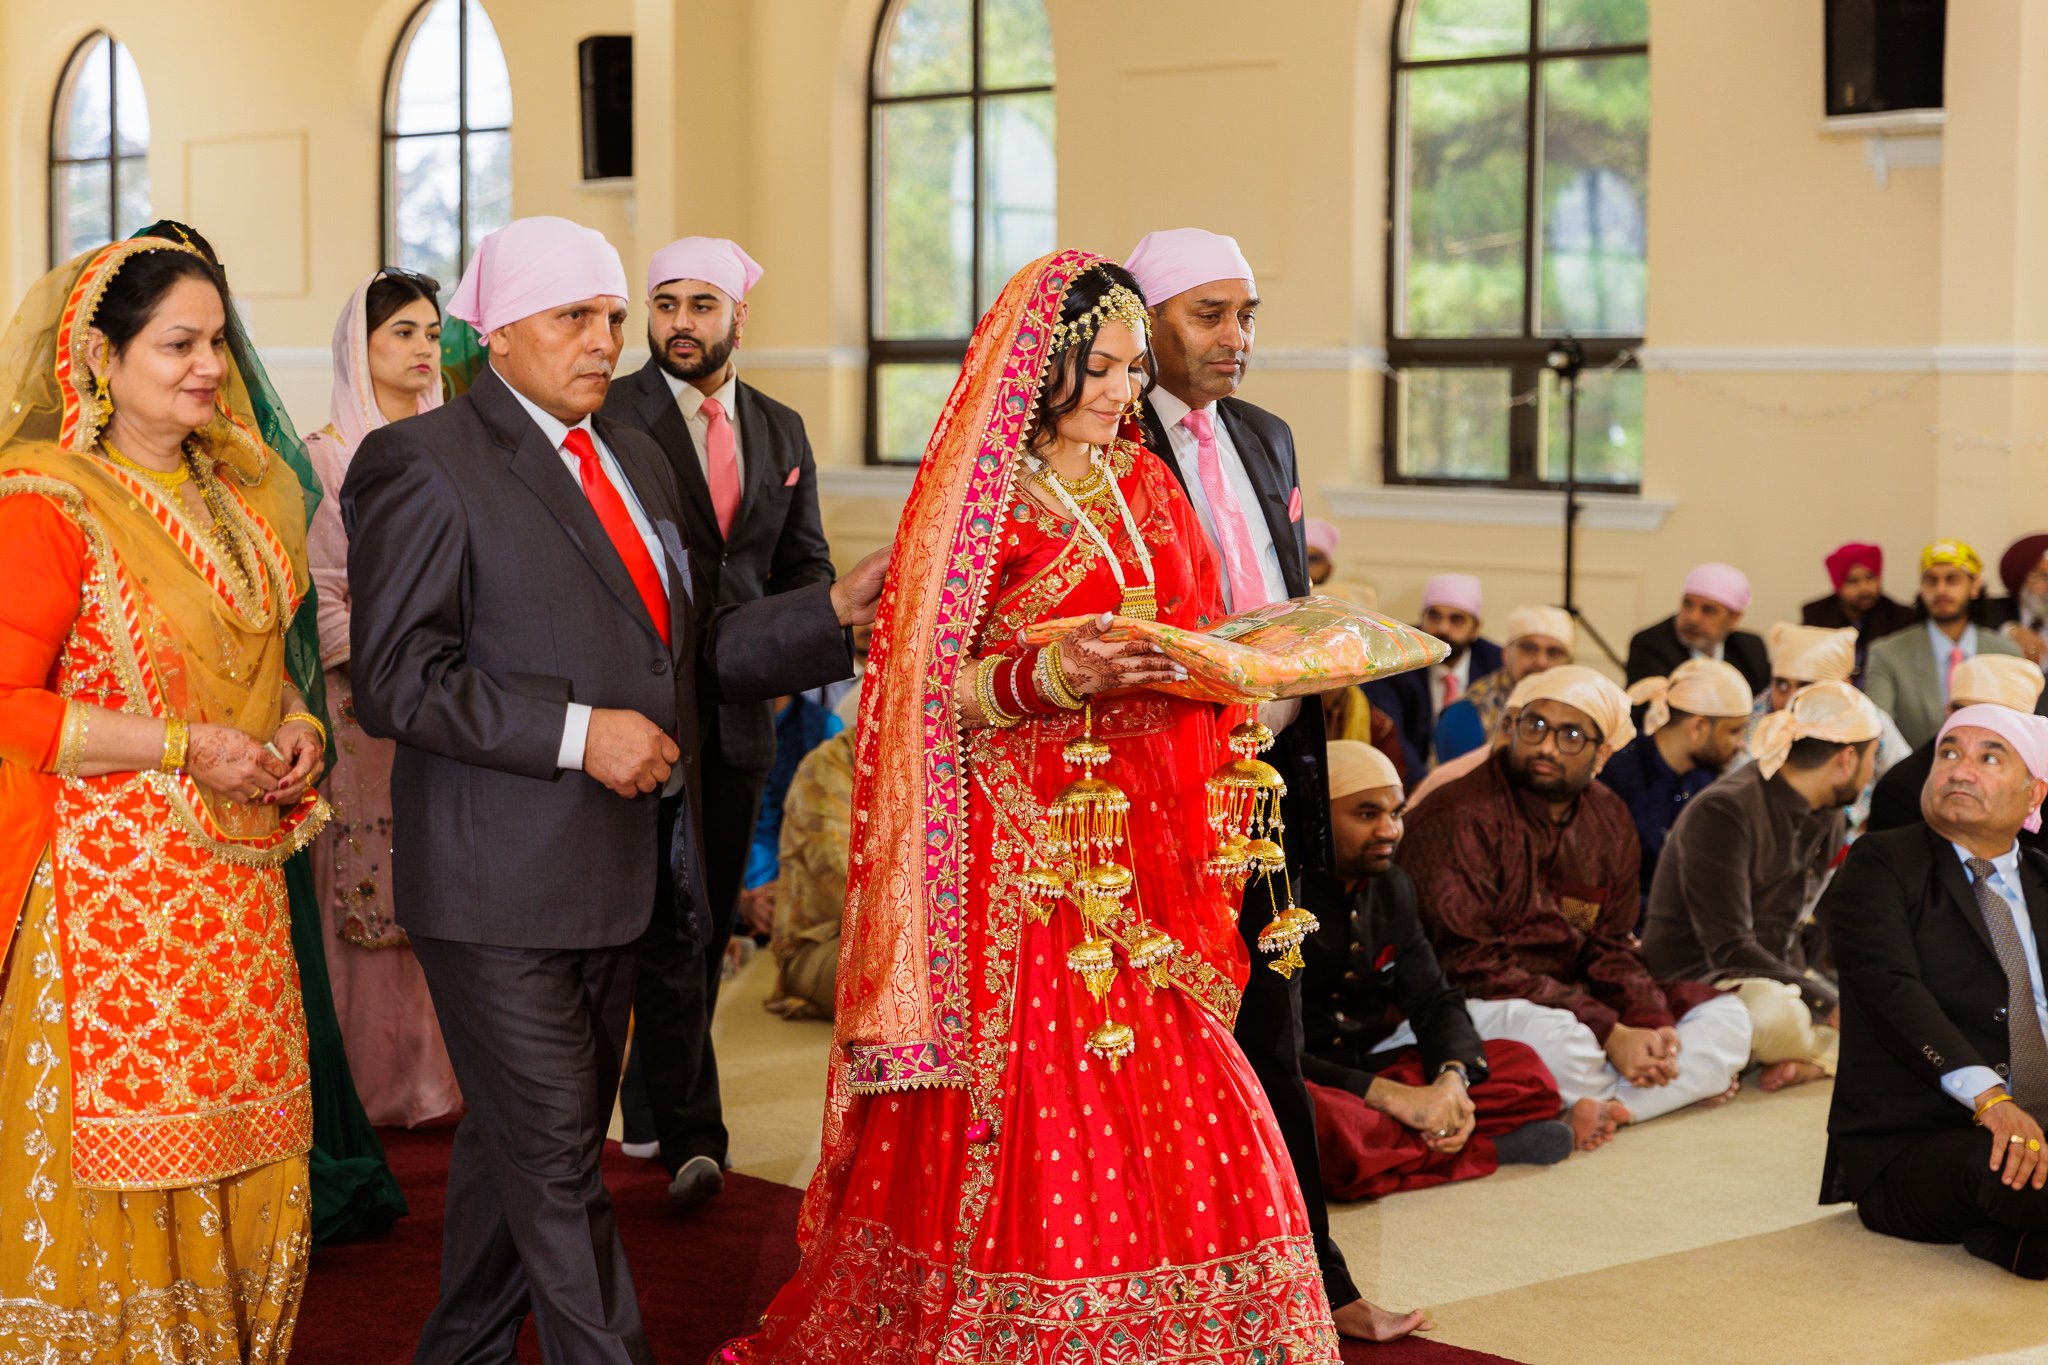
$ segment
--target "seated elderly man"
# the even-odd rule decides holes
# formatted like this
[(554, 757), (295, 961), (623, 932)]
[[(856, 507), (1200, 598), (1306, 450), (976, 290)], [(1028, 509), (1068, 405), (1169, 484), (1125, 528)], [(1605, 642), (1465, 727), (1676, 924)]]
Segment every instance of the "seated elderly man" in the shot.
[(1404, 771), (1414, 776), (1425, 772), (1432, 758), (1432, 736), (1442, 710), (1465, 695), (1472, 686), (1502, 666), (1502, 648), (1482, 635), (1484, 602), (1480, 580), (1468, 574), (1446, 573), (1430, 578), (1423, 589), (1420, 628), (1448, 644), (1451, 652), (1443, 662), (1362, 685), (1374, 708), (1390, 717), (1401, 738)]
[(1501, 668), (1472, 684), (1463, 697), (1442, 709), (1433, 736), (1436, 760), (1440, 764), (1492, 743), (1510, 690), (1525, 677), (1574, 661), (1575, 633), (1571, 615), (1553, 606), (1521, 606), (1508, 615)]
[(1853, 1200), (1866, 1228), (1917, 1242), (1962, 1243), (1972, 1254), (2030, 1280), (2048, 1279), (2048, 1156), (2041, 1122), (2048, 1117), (2048, 999), (2044, 999), (2040, 929), (2048, 926), (2048, 856), (2019, 847), (2015, 835), (2040, 823), (2040, 806), (2048, 790), (2048, 721), (1999, 706), (1969, 706), (1946, 718), (1922, 799), (1925, 823), (1866, 835), (1856, 843), (1819, 907), (1840, 974), (1842, 1017), (1841, 1067), (1833, 1091), (1821, 1203)]
[[(1623, 800), (1593, 779), (1601, 767), (1633, 737), (1628, 698), (1617, 685), (1587, 667), (1569, 665), (1542, 673), (1518, 686), (1522, 701), (1510, 738), (1485, 764), (1441, 789), (1411, 818), (1398, 861), (1415, 883), (1421, 912), (1445, 972), (1471, 996), (1482, 1036), (1528, 1042), (1549, 1067), (1567, 1104), (1593, 1097), (1613, 1122), (1641, 1121), (1730, 1093), (1750, 1054), (1751, 1026), (1741, 1002), (1701, 983), (1659, 982), (1646, 967), (1633, 937), (1640, 911), (1638, 840)], [(1478, 1008), (1481, 1001), (1517, 1001), (1571, 1012), (1572, 1026), (1554, 1031), (1551, 1012), (1527, 1022), (1512, 1015), (1491, 1022)]]
[(1716, 781), (1740, 749), (1750, 725), (1753, 697), (1747, 684), (1731, 664), (1695, 658), (1679, 665), (1670, 677), (1642, 679), (1627, 690), (1632, 703), (1646, 706), (1641, 733), (1602, 770), (1598, 777), (1627, 803), (1641, 846), (1640, 888), (1647, 894), (1668, 833), (1690, 799)]
[(1878, 545), (1852, 541), (1836, 548), (1823, 562), (1834, 589), (1831, 593), (1801, 605), (1801, 623), (1808, 627), (1855, 630), (1853, 681), (1860, 687), (1869, 644), (1914, 624), (1913, 608), (1889, 598), (1883, 591), (1883, 551)]
[(1749, 581), (1738, 568), (1712, 561), (1695, 567), (1685, 580), (1678, 612), (1640, 631), (1631, 638), (1625, 672), (1630, 684), (1655, 676), (1668, 676), (1688, 658), (1712, 658), (1729, 663), (1740, 671), (1753, 692), (1761, 692), (1768, 683), (1768, 667), (1763, 642), (1754, 634), (1736, 629), (1753, 596)]
[(1752, 1018), (1752, 1059), (1764, 1067), (1760, 1086), (1770, 1092), (1835, 1074), (1839, 1023), (1835, 985), (1821, 969), (1824, 956), (1809, 929), (1807, 911), (1847, 837), (1844, 810), (1864, 789), (1874, 758), (1881, 713), (1845, 681), (1809, 685), (1764, 721), (1751, 745), (1756, 760), (1716, 783), (1692, 801), (1674, 825), (1650, 892), (1642, 938), (1645, 961), (1660, 976), (1709, 982), (1739, 997)]
[(1335, 873), (1312, 872), (1298, 891), (1321, 925), (1303, 946), (1304, 1071), (1315, 1102), (1318, 1147), (1325, 1188), (1335, 1198), (1367, 1198), (1490, 1174), (1499, 1164), (1553, 1164), (1571, 1155), (1575, 1134), (1557, 1118), (1562, 1103), (1551, 1075), (1529, 1047), (1509, 1041), (1482, 1042), (1459, 990), (1445, 978), (1420, 925), (1413, 884), (1393, 862), (1403, 835), (1403, 788), (1390, 759), (1367, 744), (1340, 740), (1329, 745), (1327, 765)]
[(2029, 661), (2048, 671), (2048, 534), (2037, 533), (2021, 537), (2009, 545), (2000, 560), (2000, 575), (2009, 596), (1984, 603), (1984, 618), (1997, 625), (2004, 636), (2015, 643)]
[[(2025, 714), (2036, 713), (2043, 693), (2044, 679), (2036, 667), (2024, 658), (2001, 655), (1980, 655), (1960, 663), (1950, 683), (1949, 714), (1971, 705), (1997, 705)], [(1930, 740), (1890, 767), (1876, 782), (1865, 827), (1870, 830), (1885, 830), (1921, 821), (1921, 793), (1934, 762), (1935, 740)], [(2048, 840), (2038, 833), (2022, 831), (2021, 843), (2048, 851)]]
[(1868, 651), (1865, 690), (1873, 701), (1893, 718), (1909, 749), (1930, 741), (1942, 726), (1954, 672), (1962, 663), (1983, 653), (2024, 657), (2018, 645), (1992, 629), (1978, 627), (1972, 619), (1973, 605), (1982, 594), (1982, 561), (1967, 543), (1952, 539), (1932, 542), (1922, 552), (1919, 596), (1926, 620), (1874, 643)]

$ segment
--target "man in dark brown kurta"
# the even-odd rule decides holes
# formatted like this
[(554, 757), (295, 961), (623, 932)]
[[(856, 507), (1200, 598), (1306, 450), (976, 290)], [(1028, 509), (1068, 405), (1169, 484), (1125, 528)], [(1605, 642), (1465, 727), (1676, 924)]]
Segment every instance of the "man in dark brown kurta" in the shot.
[[(1633, 734), (1626, 694), (1592, 669), (1569, 666), (1539, 675), (1537, 696), (1527, 699), (1509, 742), (1483, 766), (1445, 787), (1412, 816), (1399, 860), (1417, 886), (1420, 905), (1445, 972), (1471, 996), (1481, 1035), (1527, 1042), (1545, 1058), (1567, 1102), (1594, 1099), (1620, 1122), (1640, 1121), (1726, 1094), (1750, 1055), (1750, 1023), (1739, 1002), (1699, 983), (1656, 981), (1632, 940), (1640, 909), (1638, 842), (1626, 804), (1593, 779), (1602, 763)], [(1523, 1036), (1525, 1010), (1476, 1008), (1483, 1001), (1553, 1007), (1571, 1014), (1576, 1023), (1563, 1038)]]

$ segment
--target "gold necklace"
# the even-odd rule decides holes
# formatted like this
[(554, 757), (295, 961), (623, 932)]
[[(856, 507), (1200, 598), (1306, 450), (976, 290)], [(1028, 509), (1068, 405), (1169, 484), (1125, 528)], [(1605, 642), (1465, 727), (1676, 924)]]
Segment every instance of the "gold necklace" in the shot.
[(172, 471), (159, 471), (140, 464), (123, 454), (103, 436), (100, 443), (111, 461), (118, 466), (144, 478), (167, 494), (173, 494), (189, 480), (191, 472), (186, 462), (181, 458), (179, 465)]
[(1071, 480), (1060, 474), (1047, 462), (1040, 471), (1041, 477), (1048, 481), (1051, 488), (1065, 494), (1067, 499), (1084, 506), (1097, 502), (1109, 495), (1113, 487), (1104, 461), (1097, 458), (1095, 451), (1091, 449), (1089, 472), (1081, 478)]
[(202, 456), (188, 446), (183, 450), (184, 466), (196, 483), (212, 520), (211, 536), (223, 551), (246, 586), (253, 590), (256, 582), (255, 568), (231, 520), (226, 499), (219, 486), (218, 480), (202, 468)]

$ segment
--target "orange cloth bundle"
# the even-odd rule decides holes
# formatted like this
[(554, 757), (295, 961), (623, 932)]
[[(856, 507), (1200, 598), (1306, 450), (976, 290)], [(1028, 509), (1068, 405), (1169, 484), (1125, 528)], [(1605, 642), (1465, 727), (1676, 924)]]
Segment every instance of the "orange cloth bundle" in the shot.
[[(1317, 694), (1442, 662), (1448, 655), (1448, 645), (1424, 632), (1335, 597), (1313, 595), (1276, 602), (1228, 618), (1204, 633), (1127, 617), (1116, 617), (1108, 639), (1145, 638), (1189, 672), (1187, 681), (1150, 689), (1192, 699), (1235, 704)], [(1085, 618), (1067, 616), (1038, 623), (1024, 630), (1024, 643), (1037, 646), (1054, 642), (1081, 625)]]

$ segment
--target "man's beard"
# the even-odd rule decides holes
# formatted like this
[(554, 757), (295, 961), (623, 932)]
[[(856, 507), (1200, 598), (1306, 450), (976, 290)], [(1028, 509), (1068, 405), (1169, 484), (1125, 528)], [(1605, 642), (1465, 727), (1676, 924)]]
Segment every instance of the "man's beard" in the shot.
[(1569, 773), (1561, 769), (1557, 776), (1534, 777), (1524, 764), (1511, 760), (1508, 765), (1509, 774), (1515, 786), (1545, 800), (1561, 802), (1576, 797), (1590, 781), (1575, 783)]
[(2020, 596), (2022, 623), (2030, 624), (2048, 621), (2048, 593), (2039, 593), (2022, 590)]
[(650, 335), (650, 348), (658, 365), (667, 373), (680, 381), (688, 383), (722, 372), (735, 348), (737, 327), (735, 323), (721, 340), (710, 343), (698, 341), (698, 352), (694, 362), (679, 361), (672, 356), (667, 345), (655, 348)]

